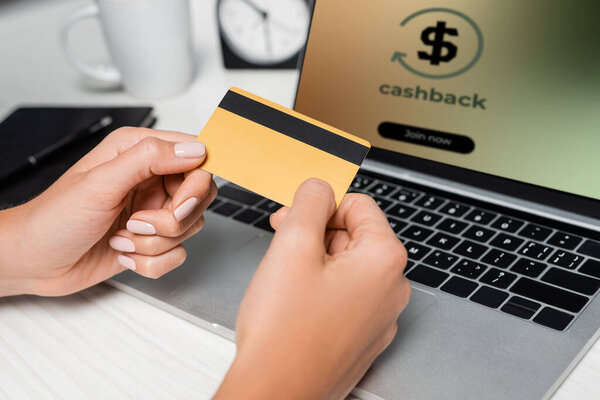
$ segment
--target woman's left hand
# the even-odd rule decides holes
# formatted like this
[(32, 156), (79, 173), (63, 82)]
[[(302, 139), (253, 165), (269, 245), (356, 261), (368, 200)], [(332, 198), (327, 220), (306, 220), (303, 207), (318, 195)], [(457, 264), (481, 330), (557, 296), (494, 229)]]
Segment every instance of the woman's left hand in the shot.
[(137, 128), (121, 128), (112, 133), (40, 196), (18, 207), (0, 212), (0, 296), (23, 294), (58, 296), (75, 292), (99, 283), (128, 268), (146, 277), (157, 278), (182, 264), (187, 256), (181, 243), (201, 229), (204, 221), (203, 213), (216, 196), (217, 189), (211, 174), (197, 168), (205, 161), (205, 149), (202, 143), (194, 141), (194, 136), (181, 133)]

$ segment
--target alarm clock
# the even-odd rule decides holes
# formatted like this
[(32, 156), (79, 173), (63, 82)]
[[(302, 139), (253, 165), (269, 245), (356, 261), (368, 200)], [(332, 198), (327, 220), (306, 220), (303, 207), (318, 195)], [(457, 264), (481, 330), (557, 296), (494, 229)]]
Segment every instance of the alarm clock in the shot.
[(278, 69), (292, 69), (297, 68), (299, 57), (306, 43), (312, 12), (309, 0), (218, 0), (217, 7), (217, 15), (224, 62), (225, 67), (229, 69), (255, 68)]

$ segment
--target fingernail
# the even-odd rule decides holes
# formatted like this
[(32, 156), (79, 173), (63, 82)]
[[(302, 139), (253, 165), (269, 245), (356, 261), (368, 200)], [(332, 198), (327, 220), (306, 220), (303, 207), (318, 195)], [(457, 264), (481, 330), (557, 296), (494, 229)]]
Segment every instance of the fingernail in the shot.
[(135, 246), (134, 242), (127, 238), (118, 236), (113, 236), (109, 241), (109, 245), (115, 250), (122, 252), (130, 253), (135, 252)]
[(174, 210), (174, 216), (177, 221), (181, 221), (188, 217), (192, 212), (195, 208), (199, 202), (197, 198), (191, 198), (187, 200)]
[(204, 144), (200, 142), (196, 141), (189, 142), (184, 142), (176, 143), (174, 147), (175, 153), (177, 157), (186, 158), (199, 158), (204, 156), (206, 152), (206, 149)]
[(156, 230), (153, 225), (149, 223), (141, 221), (135, 220), (129, 220), (126, 225), (128, 231), (136, 234), (147, 235), (152, 235), (156, 234)]
[(134, 259), (123, 255), (119, 255), (118, 257), (118, 261), (120, 265), (128, 269), (135, 271), (136, 269), (136, 264)]

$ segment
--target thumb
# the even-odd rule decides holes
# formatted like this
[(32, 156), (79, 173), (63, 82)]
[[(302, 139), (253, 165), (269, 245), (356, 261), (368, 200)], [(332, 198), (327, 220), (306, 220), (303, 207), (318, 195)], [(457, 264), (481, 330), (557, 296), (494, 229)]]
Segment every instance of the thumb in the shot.
[(156, 137), (146, 137), (113, 159), (97, 166), (90, 170), (93, 184), (105, 188), (105, 192), (114, 195), (116, 203), (120, 202), (125, 195), (136, 185), (155, 175), (167, 175), (187, 172), (201, 165), (206, 157), (205, 145), (200, 142), (181, 142), (177, 143), (163, 140)]
[(314, 246), (322, 246), (324, 249), (324, 240), (326, 229), (328, 222), (333, 215), (336, 207), (334, 193), (330, 185), (324, 181), (312, 178), (303, 183), (298, 189), (295, 195), (292, 207), (289, 210), (280, 225), (276, 235), (285, 240), (289, 240), (293, 242), (295, 248), (302, 250), (310, 250), (314, 251)]

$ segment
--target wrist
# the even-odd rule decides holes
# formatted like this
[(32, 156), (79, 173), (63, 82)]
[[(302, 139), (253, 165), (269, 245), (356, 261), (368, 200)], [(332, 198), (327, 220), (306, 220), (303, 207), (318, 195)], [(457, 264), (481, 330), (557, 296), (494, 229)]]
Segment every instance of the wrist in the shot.
[(23, 240), (21, 228), (26, 205), (22, 205), (11, 209), (0, 210), (0, 297), (32, 293), (33, 284), (33, 280), (29, 278), (25, 272), (25, 254), (23, 250)]
[(306, 363), (299, 359), (295, 359), (293, 354), (281, 354), (279, 358), (273, 354), (266, 354), (262, 352), (258, 354), (237, 354), (230, 368), (213, 400), (226, 400), (243, 398), (247, 400), (261, 400), (271, 398), (283, 398), (291, 400), (302, 399), (314, 399), (329, 398), (320, 389), (319, 378), (313, 374), (320, 368), (313, 363), (305, 368)]

